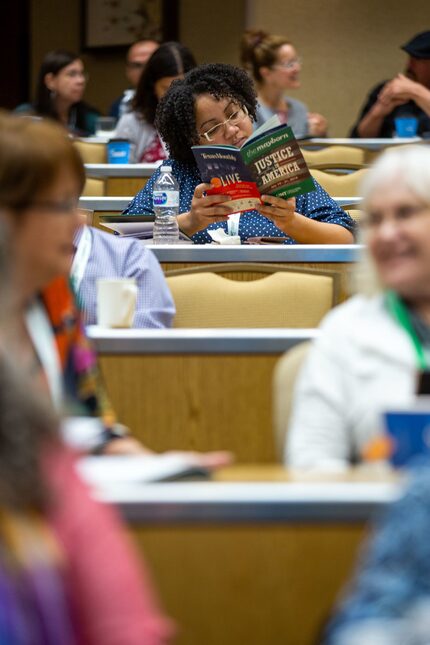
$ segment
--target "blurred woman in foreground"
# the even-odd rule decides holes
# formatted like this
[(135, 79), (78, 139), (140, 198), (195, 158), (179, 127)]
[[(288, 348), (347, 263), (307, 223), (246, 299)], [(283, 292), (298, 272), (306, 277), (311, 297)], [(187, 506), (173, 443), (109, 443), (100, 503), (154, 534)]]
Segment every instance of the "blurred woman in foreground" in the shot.
[(375, 439), (381, 435), (380, 412), (411, 403), (416, 395), (419, 373), (430, 368), (430, 151), (427, 147), (410, 146), (387, 151), (376, 161), (363, 186), (365, 217), (363, 223), (364, 235), (374, 273), (373, 290), (369, 288), (369, 275), (366, 287), (370, 295), (357, 295), (331, 312), (322, 323), (321, 334), (312, 347), (298, 380), (286, 444), (286, 462), (295, 468), (346, 469), (351, 462), (374, 456)]
[[(16, 311), (15, 342), (14, 351), (18, 362), (31, 377), (32, 381), (61, 414), (90, 417), (93, 430), (85, 449), (110, 454), (139, 453), (146, 450), (139, 442), (128, 434), (126, 428), (116, 422), (115, 414), (105, 392), (98, 369), (96, 356), (85, 334), (80, 313), (68, 279), (75, 250), (73, 243), (76, 230), (82, 222), (78, 210), (78, 201), (85, 179), (84, 167), (78, 151), (59, 125), (45, 121), (36, 121), (0, 115), (0, 214), (9, 225), (12, 257), (12, 282)], [(186, 453), (191, 463), (202, 467), (218, 467), (230, 462), (231, 455), (221, 452), (208, 453)]]
[(45, 118), (49, 118), (59, 122), (73, 134), (80, 136), (87, 136), (95, 133), (96, 125), (96, 120), (100, 113), (83, 101), (84, 94), (88, 78), (82, 61), (78, 55), (62, 50), (56, 50), (48, 53), (43, 60), (38, 77), (35, 100), (33, 105), (22, 105), (17, 108), (17, 113), (26, 113)]
[(171, 627), (159, 611), (143, 567), (132, 550), (113, 510), (94, 501), (87, 489), (78, 478), (72, 457), (60, 442), (57, 420), (48, 402), (34, 386), (32, 371), (16, 352), (17, 342), (15, 335), (21, 324), (11, 298), (6, 299), (6, 287), (12, 293), (4, 260), (6, 238), (4, 225), (0, 221), (0, 291), (2, 320), (0, 328), (0, 642), (9, 645), (137, 645), (142, 643), (161, 644), (170, 641)]

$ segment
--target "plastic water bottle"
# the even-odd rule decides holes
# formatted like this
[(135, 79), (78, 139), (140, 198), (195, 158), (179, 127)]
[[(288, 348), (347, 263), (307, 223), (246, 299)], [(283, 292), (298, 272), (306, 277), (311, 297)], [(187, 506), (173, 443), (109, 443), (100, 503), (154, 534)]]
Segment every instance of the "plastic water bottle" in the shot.
[(172, 173), (172, 169), (170, 165), (162, 165), (160, 175), (154, 185), (153, 192), (153, 206), (155, 217), (153, 232), (153, 244), (174, 244), (179, 242), (179, 229), (177, 220), (177, 216), (179, 212), (179, 186), (175, 178)]

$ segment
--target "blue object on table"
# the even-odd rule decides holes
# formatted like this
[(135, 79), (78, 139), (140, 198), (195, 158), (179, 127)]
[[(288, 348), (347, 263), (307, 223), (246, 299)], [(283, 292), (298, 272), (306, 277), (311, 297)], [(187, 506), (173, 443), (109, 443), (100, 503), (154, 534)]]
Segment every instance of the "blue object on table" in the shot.
[(408, 464), (411, 460), (419, 455), (430, 455), (430, 408), (422, 410), (387, 411), (384, 415), (385, 425), (387, 433), (393, 441), (393, 450), (389, 461), (396, 467), (401, 467)]
[(399, 117), (394, 119), (395, 123), (396, 132), (396, 136), (403, 138), (412, 137), (417, 136), (418, 126), (418, 119), (414, 117)]
[(130, 156), (130, 141), (123, 139), (112, 139), (107, 143), (107, 148), (108, 164), (128, 164)]

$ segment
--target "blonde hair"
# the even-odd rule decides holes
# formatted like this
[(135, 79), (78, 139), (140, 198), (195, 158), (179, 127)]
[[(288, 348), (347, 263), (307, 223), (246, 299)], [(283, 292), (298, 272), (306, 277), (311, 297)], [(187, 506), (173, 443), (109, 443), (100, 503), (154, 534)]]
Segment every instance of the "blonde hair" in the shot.
[(240, 58), (242, 65), (253, 77), (258, 82), (262, 82), (263, 78), (259, 70), (263, 67), (271, 67), (276, 64), (278, 51), (283, 45), (291, 45), (291, 43), (286, 37), (277, 35), (272, 35), (262, 30), (250, 29), (245, 31), (242, 37), (240, 45)]
[(85, 171), (80, 155), (65, 131), (60, 125), (48, 120), (36, 120), (31, 118), (11, 116), (3, 112), (0, 116), (0, 207), (16, 211), (26, 207), (34, 198), (36, 194), (50, 188), (58, 176), (60, 169), (65, 166), (75, 175), (80, 192), (85, 184)]

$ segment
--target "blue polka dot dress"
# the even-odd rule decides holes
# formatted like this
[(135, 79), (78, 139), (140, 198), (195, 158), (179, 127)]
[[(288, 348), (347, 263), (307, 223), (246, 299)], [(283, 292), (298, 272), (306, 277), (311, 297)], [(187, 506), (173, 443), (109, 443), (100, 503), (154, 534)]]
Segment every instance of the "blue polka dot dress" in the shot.
[[(337, 204), (315, 180), (316, 191), (296, 197), (296, 211), (307, 217), (322, 222), (337, 224), (354, 233), (355, 223), (350, 216), (340, 208)], [(281, 230), (270, 220), (254, 210), (241, 213), (239, 224), (239, 235), (243, 243), (250, 237), (286, 237), (286, 233)], [(202, 182), (200, 175), (196, 166), (172, 160), (166, 160), (163, 165), (171, 164), (174, 175), (178, 182), (180, 189), (180, 213), (188, 212), (196, 186)], [(125, 215), (132, 215), (153, 214), (152, 196), (154, 183), (159, 176), (161, 169), (157, 169), (153, 174), (144, 187), (135, 197), (124, 212)], [(213, 242), (207, 231), (212, 229), (223, 228), (227, 233), (227, 222), (217, 222), (191, 236), (195, 244), (203, 244)], [(285, 244), (294, 244), (297, 242), (292, 238), (287, 238)]]

